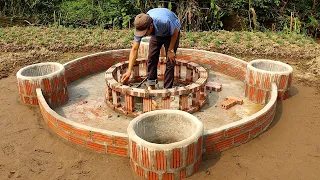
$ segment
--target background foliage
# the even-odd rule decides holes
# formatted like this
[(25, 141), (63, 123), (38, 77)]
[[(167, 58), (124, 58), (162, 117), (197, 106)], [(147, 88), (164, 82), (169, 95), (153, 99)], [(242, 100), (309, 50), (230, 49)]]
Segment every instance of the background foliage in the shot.
[(99, 26), (105, 28), (126, 28), (132, 25), (135, 15), (141, 12), (145, 12), (154, 7), (165, 7), (170, 9), (178, 15), (181, 21), (183, 30), (187, 30), (196, 31), (225, 29), (230, 30), (267, 30), (295, 31), (298, 33), (315, 33), (319, 29), (320, 13), (320, 4), (319, 0), (225, 0), (169, 0), (165, 1), (159, 0), (0, 0), (0, 17), (21, 18), (33, 19), (32, 24), (50, 24), (61, 25), (69, 27), (84, 27)]

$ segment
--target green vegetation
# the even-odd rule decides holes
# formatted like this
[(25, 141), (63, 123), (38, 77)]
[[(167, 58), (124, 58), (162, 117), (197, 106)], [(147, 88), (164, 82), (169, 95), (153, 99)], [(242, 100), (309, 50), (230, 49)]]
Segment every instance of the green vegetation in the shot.
[(252, 31), (250, 30), (263, 31), (267, 29), (271, 31), (283, 31), (287, 34), (293, 32), (298, 34), (303, 33), (307, 33), (311, 35), (316, 35), (317, 29), (320, 30), (320, 4), (319, 0), (292, 0), (288, 1), (274, 0), (170, 0), (166, 1), (152, 0), (53, 0), (2, 0), (0, 3), (0, 17), (8, 17), (10, 22), (6, 23), (0, 22), (0, 26), (10, 25), (11, 20), (17, 18), (27, 19), (27, 21), (22, 20), (18, 23), (42, 25), (73, 27), (94, 27), (99, 26), (105, 29), (120, 29), (132, 27), (134, 16), (141, 12), (147, 12), (149, 9), (157, 7), (165, 7), (170, 9), (177, 14), (182, 24), (181, 29), (184, 31), (214, 31), (223, 29), (230, 30), (234, 29)]
[[(24, 27), (14, 27), (0, 28), (0, 52), (8, 51), (25, 50), (44, 48), (50, 51), (75, 52), (95, 52), (113, 49), (117, 49), (130, 48), (133, 40), (133, 30), (106, 30), (100, 27), (94, 28), (68, 28), (61, 26), (44, 26), (36, 27), (32, 26)], [(314, 40), (308, 36), (295, 33), (286, 34), (285, 32), (280, 33), (268, 31), (264, 33), (260, 32), (241, 32), (237, 31), (231, 32), (222, 30), (213, 32), (209, 31), (201, 32), (181, 32), (180, 47), (201, 49), (226, 53), (239, 54), (265, 54), (274, 55), (278, 53), (282, 55), (289, 54), (293, 52), (300, 56), (304, 56), (311, 57), (320, 55), (320, 45), (316, 44)], [(277, 47), (276, 51), (273, 47)]]

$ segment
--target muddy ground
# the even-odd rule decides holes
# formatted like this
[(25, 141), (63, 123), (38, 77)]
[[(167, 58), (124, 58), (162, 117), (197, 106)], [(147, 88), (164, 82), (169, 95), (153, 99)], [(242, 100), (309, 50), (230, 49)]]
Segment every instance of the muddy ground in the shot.
[[(89, 53), (70, 53), (64, 54), (52, 52), (45, 52), (40, 56), (41, 52), (24, 52), (20, 53), (0, 53), (1, 69), (4, 78), (0, 79), (0, 127), (0, 179), (52, 179), (56, 180), (65, 179), (106, 179), (111, 180), (136, 179), (131, 170), (128, 159), (111, 155), (98, 154), (89, 150), (66, 143), (50, 131), (44, 123), (38, 108), (25, 106), (20, 103), (15, 74), (20, 67), (37, 62), (52, 61), (64, 62)], [(288, 59), (281, 60), (286, 62), (294, 67), (294, 82), (290, 92), (291, 96), (288, 100), (278, 103), (276, 116), (271, 126), (266, 132), (248, 143), (211, 157), (205, 157), (199, 172), (188, 179), (237, 179), (241, 180), (250, 179), (280, 179), (288, 179), (292, 180), (305, 179), (319, 179), (320, 175), (320, 110), (319, 79), (319, 75), (308, 70), (314, 63), (308, 65), (312, 60), (303, 61)], [(256, 57), (242, 57), (248, 61)]]

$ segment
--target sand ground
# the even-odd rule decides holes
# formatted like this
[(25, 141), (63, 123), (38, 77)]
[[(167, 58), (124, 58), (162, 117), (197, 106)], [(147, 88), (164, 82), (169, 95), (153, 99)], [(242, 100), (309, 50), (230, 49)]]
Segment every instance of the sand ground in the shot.
[[(212, 157), (205, 157), (198, 173), (188, 179), (193, 180), (206, 179), (225, 180), (232, 179), (243, 180), (286, 179), (295, 180), (302, 179), (315, 180), (320, 178), (320, 96), (315, 88), (294, 83), (290, 93), (292, 97), (285, 101), (278, 103), (276, 116), (271, 126), (268, 130), (252, 141)], [(0, 99), (1, 103), (0, 110), (0, 179), (21, 179), (26, 180), (49, 179), (89, 179), (126, 180), (135, 179), (130, 167), (128, 159), (111, 155), (98, 154), (89, 150), (66, 143), (51, 132), (44, 123), (38, 108), (20, 104), (15, 75), (0, 80)]]

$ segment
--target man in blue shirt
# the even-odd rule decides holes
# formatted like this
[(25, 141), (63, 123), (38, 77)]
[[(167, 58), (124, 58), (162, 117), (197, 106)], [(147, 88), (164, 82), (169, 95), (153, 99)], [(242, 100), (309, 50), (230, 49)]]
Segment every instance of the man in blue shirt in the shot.
[(128, 80), (130, 76), (133, 69), (133, 66), (136, 60), (138, 51), (142, 37), (152, 35), (149, 42), (148, 67), (148, 84), (152, 89), (157, 83), (157, 67), (159, 59), (160, 51), (163, 44), (165, 48), (167, 60), (166, 69), (164, 76), (164, 89), (172, 88), (174, 80), (174, 69), (176, 52), (179, 45), (180, 31), (180, 20), (173, 12), (168, 9), (164, 8), (156, 8), (148, 11), (147, 14), (142, 13), (136, 16), (134, 23), (135, 29), (134, 40), (132, 48), (129, 57), (129, 63), (128, 70), (122, 77), (121, 82), (124, 82)]

